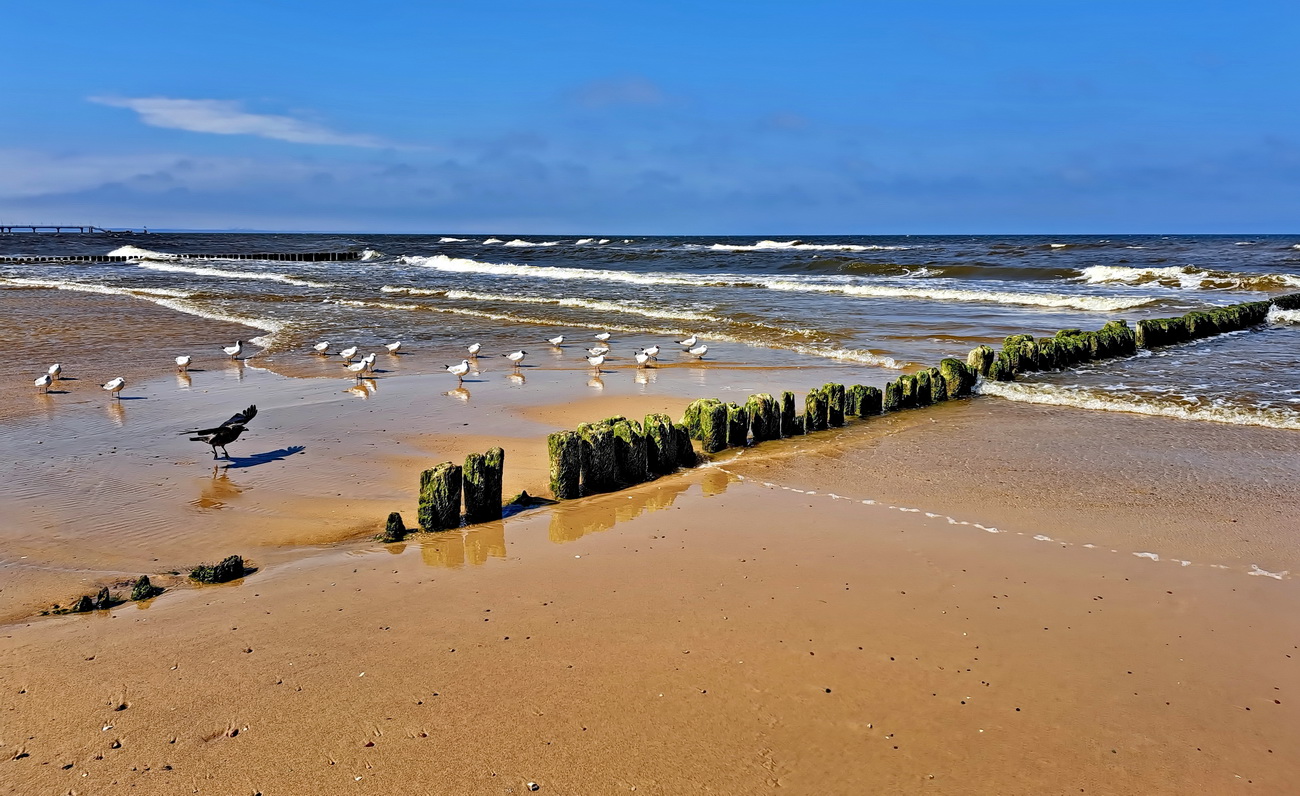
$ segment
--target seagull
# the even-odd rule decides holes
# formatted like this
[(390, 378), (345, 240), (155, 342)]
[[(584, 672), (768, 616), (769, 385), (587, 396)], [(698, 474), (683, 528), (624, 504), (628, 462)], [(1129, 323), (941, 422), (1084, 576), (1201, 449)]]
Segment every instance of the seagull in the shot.
[(634, 355), (637, 363), (638, 367), (645, 367), (651, 358), (650, 355), (642, 351), (643, 352), (638, 352)]
[(598, 375), (601, 371), (600, 369), (606, 360), (604, 353), (599, 355), (587, 357), (587, 360), (596, 371)]
[(317, 343), (312, 347), (316, 354), (325, 355), (328, 353), (329, 343), (328, 341), (322, 341)]
[(587, 350), (590, 356), (597, 356), (609, 353), (611, 349), (607, 346), (597, 346)]
[(698, 341), (697, 335), (693, 334), (686, 338), (676, 342), (685, 348), (689, 348), (696, 345)]
[(188, 355), (183, 355), (175, 357), (175, 361), (178, 371), (186, 372), (192, 361), (192, 357)]
[(708, 346), (706, 344), (702, 344), (697, 347), (689, 349), (687, 353), (694, 356), (698, 359), (702, 359), (708, 350)]
[(102, 385), (101, 388), (111, 393), (115, 398), (120, 397), (119, 394), (126, 384), (124, 377), (117, 377)]
[(477, 358), (478, 353), (481, 349), (481, 344), (477, 343), (474, 343), (468, 346), (467, 350), (471, 358)]
[(348, 371), (354, 374), (358, 382), (363, 379), (371, 364), (363, 359), (354, 363), (349, 363), (345, 366)]
[(56, 381), (60, 379), (61, 369), (61, 364), (55, 363), (47, 368), (47, 373), (51, 378), (52, 380)]
[(242, 341), (238, 341), (232, 346), (227, 346), (222, 349), (231, 359), (237, 359), (243, 348)]
[(396, 342), (384, 344), (389, 354), (395, 354), (401, 349), (402, 345), (402, 341), (396, 341)]
[(237, 439), (245, 429), (246, 424), (256, 416), (257, 410), (256, 405), (250, 405), (248, 408), (236, 414), (215, 428), (190, 430), (180, 433), (197, 435), (190, 437), (191, 441), (197, 441), (204, 442), (212, 446), (213, 458), (217, 459), (216, 448), (221, 447), (226, 459), (230, 458), (225, 446)]
[(366, 366), (367, 371), (373, 370), (373, 367), (376, 360), (376, 355), (373, 351), (361, 360)]
[(548, 338), (548, 342), (555, 347), (560, 347), (564, 340), (565, 339), (563, 335), (560, 335), (552, 338)]
[(458, 385), (463, 383), (463, 377), (470, 371), (470, 361), (464, 358), (460, 364), (446, 366), (447, 371), (458, 378)]
[(595, 335), (595, 339), (602, 342), (608, 341), (612, 335), (608, 332), (602, 332)]
[(48, 390), (53, 380), (51, 376), (47, 373), (35, 379), (34, 384), (43, 393), (48, 393)]
[(356, 356), (358, 348), (354, 345), (339, 352), (339, 356), (342, 357), (345, 362), (350, 362)]
[(657, 344), (653, 346), (645, 349), (644, 352), (646, 354), (652, 359), (656, 359), (657, 361), (657, 356), (660, 352), (660, 348)]
[(511, 361), (517, 369), (518, 368), (526, 356), (526, 351), (522, 350), (511, 353), (502, 355)]

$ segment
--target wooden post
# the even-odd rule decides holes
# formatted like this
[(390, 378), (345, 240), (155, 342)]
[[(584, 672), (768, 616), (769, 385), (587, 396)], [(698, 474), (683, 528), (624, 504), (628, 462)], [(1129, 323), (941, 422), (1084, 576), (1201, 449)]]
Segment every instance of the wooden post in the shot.
[(703, 416), (709, 407), (722, 403), (718, 399), (708, 398), (696, 400), (690, 403), (685, 410), (681, 423), (687, 430), (690, 436), (694, 439), (703, 440)]
[(826, 394), (820, 388), (807, 391), (805, 398), (805, 433), (824, 430), (829, 427), (829, 408)]
[(845, 394), (844, 415), (852, 417), (860, 417), (865, 414), (864, 407), (866, 396), (866, 388), (861, 385), (853, 385), (846, 388)]
[(574, 499), (580, 496), (581, 458), (581, 440), (575, 432), (564, 431), (549, 434), (548, 441), (550, 488), (553, 496), (558, 500)]
[(781, 394), (780, 423), (781, 436), (794, 436), (803, 432), (796, 430), (796, 424), (795, 397), (793, 392), (786, 391)]
[(463, 472), (463, 485), (466, 520), (471, 523), (485, 522), (502, 518), (502, 487), (504, 456), (504, 450), (498, 447), (485, 454), (470, 454), (466, 459)]
[(614, 439), (613, 429), (606, 423), (580, 425), (577, 431), (582, 441), (581, 450), (581, 463), (583, 487), (584, 494), (590, 494), (613, 491), (619, 487), (616, 473)]
[(386, 523), (385, 531), (379, 537), (379, 541), (386, 542), (398, 542), (403, 540), (407, 534), (407, 530), (399, 512), (391, 512), (388, 516)]
[(628, 486), (642, 483), (649, 480), (651, 476), (648, 460), (646, 436), (641, 426), (634, 421), (620, 419), (612, 425), (615, 450), (615, 476), (619, 484)]
[(743, 447), (747, 446), (750, 427), (749, 415), (746, 409), (733, 402), (726, 405), (727, 415), (727, 442), (729, 447)]
[(862, 417), (881, 414), (883, 410), (883, 395), (881, 389), (874, 387), (865, 387), (862, 408)]
[(883, 395), (882, 412), (891, 412), (899, 410), (902, 406), (902, 380), (904, 377), (898, 379), (887, 383)]
[(426, 531), (439, 531), (459, 527), (460, 519), (462, 476), (462, 468), (451, 463), (447, 462), (422, 472), (418, 517), (421, 528)]
[[(646, 440), (646, 451), (647, 467), (651, 476), (664, 475), (673, 471), (676, 465), (677, 453), (676, 449), (677, 443), (674, 437), (675, 428), (666, 414), (647, 414), (643, 422), (643, 430)], [(681, 426), (681, 431), (686, 434), (685, 427)]]
[(845, 425), (845, 385), (837, 383), (829, 383), (823, 386), (822, 391), (826, 398), (828, 425), (832, 427), (839, 427)]
[(699, 461), (692, 444), (691, 438), (685, 428), (668, 422), (667, 424), (671, 437), (675, 443), (676, 458), (675, 465), (682, 467), (695, 467)]
[(703, 449), (707, 453), (715, 453), (728, 448), (728, 408), (719, 401), (702, 408), (700, 414), (700, 430)]

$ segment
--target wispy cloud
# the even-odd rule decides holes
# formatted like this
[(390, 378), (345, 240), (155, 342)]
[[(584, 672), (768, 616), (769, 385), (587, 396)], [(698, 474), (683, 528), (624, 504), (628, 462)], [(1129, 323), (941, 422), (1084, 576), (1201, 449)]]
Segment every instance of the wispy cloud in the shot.
[(157, 127), (223, 135), (248, 135), (295, 143), (374, 148), (388, 146), (384, 141), (372, 136), (340, 133), (314, 123), (281, 115), (249, 113), (237, 101), (156, 97), (134, 98), (110, 97), (91, 97), (91, 101), (104, 105), (129, 109), (136, 112), (144, 124)]
[(578, 87), (570, 93), (571, 99), (579, 105), (591, 108), (597, 108), (620, 105), (662, 105), (668, 101), (668, 96), (661, 87), (649, 80), (641, 77), (629, 77), (629, 78), (591, 82)]

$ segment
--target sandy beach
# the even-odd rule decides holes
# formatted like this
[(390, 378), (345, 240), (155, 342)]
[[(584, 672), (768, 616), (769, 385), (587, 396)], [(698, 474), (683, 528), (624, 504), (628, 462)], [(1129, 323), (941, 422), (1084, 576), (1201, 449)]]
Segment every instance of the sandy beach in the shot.
[[(369, 386), (273, 370), (316, 367), (314, 361), (208, 362), (197, 373), (136, 379), (120, 404), (76, 384), (5, 419), (4, 572), (0, 642), (0, 755), (4, 793), (521, 793), (708, 792), (1087, 793), (1286, 792), (1297, 771), (1295, 579), (1300, 559), (1292, 494), (1300, 447), (1293, 432), (1031, 406), (979, 398), (719, 455), (711, 464), (634, 488), (387, 546), (370, 541), (391, 509), (412, 517), (419, 470), (499, 443), (507, 450), (505, 493), (546, 494), (544, 434), (614, 414), (671, 413), (701, 394), (745, 395), (876, 375), (846, 368), (663, 367), (643, 378), (616, 370), (594, 385), (581, 369), (526, 369), (522, 385), (493, 362), (458, 390), (425, 351), (394, 359)], [(161, 597), (87, 615), (34, 617), (41, 608), (146, 573), (168, 589)], [(180, 417), (216, 420), (254, 401), (260, 416), (224, 463), (175, 432)], [(242, 553), (257, 570), (234, 584), (203, 587), (184, 582), (188, 566)]]

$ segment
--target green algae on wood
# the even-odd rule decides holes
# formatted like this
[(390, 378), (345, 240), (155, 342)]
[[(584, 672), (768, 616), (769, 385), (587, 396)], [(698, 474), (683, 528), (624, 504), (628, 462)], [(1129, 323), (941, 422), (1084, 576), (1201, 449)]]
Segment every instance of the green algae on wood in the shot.
[(426, 470), (421, 473), (418, 509), (418, 521), (422, 530), (432, 532), (459, 527), (460, 517), (462, 482), (462, 467), (446, 462)]
[(728, 447), (728, 434), (729, 428), (727, 407), (720, 402), (716, 402), (701, 408), (700, 418), (701, 440), (703, 450), (707, 453), (714, 453), (724, 450)]
[(398, 512), (391, 512), (388, 516), (386, 522), (385, 529), (377, 538), (377, 540), (385, 543), (398, 542), (404, 539), (408, 532), (400, 513)]
[(879, 388), (868, 386), (864, 388), (864, 395), (861, 415), (864, 417), (881, 414), (884, 411), (883, 406), (883, 393)]
[(885, 386), (882, 402), (882, 411), (887, 412), (891, 412), (899, 410), (902, 406), (902, 386), (901, 379), (888, 382)]
[(485, 454), (469, 454), (465, 461), (462, 477), (466, 522), (475, 523), (496, 520), (502, 518), (502, 487), (504, 460), (504, 450), (498, 447)]
[(735, 403), (727, 403), (726, 407), (727, 415), (727, 443), (729, 447), (744, 447), (748, 444), (749, 428), (749, 413), (745, 408)]
[(845, 385), (838, 383), (828, 383), (821, 388), (826, 397), (827, 403), (827, 418), (828, 426), (839, 427), (845, 425)]
[(577, 434), (571, 431), (561, 431), (548, 435), (549, 473), (550, 489), (555, 498), (561, 500), (573, 499), (580, 496), (581, 472), (581, 442)]
[(829, 427), (829, 414), (828, 395), (821, 389), (808, 390), (805, 396), (804, 426), (807, 433), (824, 430)]
[(967, 356), (966, 364), (975, 371), (978, 375), (987, 376), (995, 358), (995, 353), (994, 349), (987, 345), (980, 345), (970, 351)]
[(231, 581), (244, 576), (245, 572), (245, 565), (241, 556), (231, 555), (214, 565), (202, 564), (192, 570), (189, 577), (196, 581), (204, 583), (219, 583)]
[(849, 417), (859, 417), (864, 414), (863, 407), (865, 401), (866, 389), (863, 385), (852, 385), (845, 388), (844, 409), (845, 415)]
[(577, 430), (580, 439), (582, 483), (583, 494), (591, 494), (613, 491), (618, 488), (613, 429), (605, 422), (594, 424), (580, 424)]
[(153, 597), (163, 592), (162, 588), (153, 585), (147, 575), (141, 575), (137, 580), (133, 582), (129, 598), (133, 601), (142, 601)]
[(951, 400), (969, 396), (976, 380), (975, 371), (965, 363), (952, 357), (941, 360), (939, 370), (943, 378), (946, 391), (947, 398)]
[(793, 436), (803, 433), (797, 429), (795, 420), (797, 416), (794, 392), (785, 391), (781, 393), (780, 418), (780, 430), (782, 436)]
[(715, 405), (720, 405), (722, 402), (714, 398), (707, 398), (694, 400), (686, 408), (681, 423), (687, 430), (692, 439), (703, 440), (703, 417), (708, 408)]
[(643, 483), (651, 478), (651, 472), (648, 460), (648, 451), (647, 438), (640, 425), (633, 421), (621, 419), (612, 425), (615, 449), (615, 472), (617, 481), (623, 485), (633, 485)]

